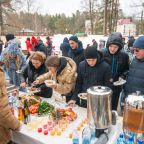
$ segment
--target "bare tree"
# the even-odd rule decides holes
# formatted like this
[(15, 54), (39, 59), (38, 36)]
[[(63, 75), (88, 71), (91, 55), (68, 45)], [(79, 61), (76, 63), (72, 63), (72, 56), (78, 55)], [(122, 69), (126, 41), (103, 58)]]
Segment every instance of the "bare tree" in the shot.
[(95, 16), (97, 15), (95, 15), (97, 11), (99, 6), (98, 1), (99, 0), (83, 0), (81, 1), (82, 7), (84, 10), (85, 11), (86, 11), (89, 13), (89, 17), (91, 25), (91, 32), (93, 35), (94, 31), (94, 26)]
[(15, 11), (15, 7), (13, 7), (21, 3), (21, 0), (0, 0), (0, 35), (3, 34), (4, 34), (5, 25), (8, 25), (6, 21), (6, 14), (7, 16), (9, 12), (11, 12)]

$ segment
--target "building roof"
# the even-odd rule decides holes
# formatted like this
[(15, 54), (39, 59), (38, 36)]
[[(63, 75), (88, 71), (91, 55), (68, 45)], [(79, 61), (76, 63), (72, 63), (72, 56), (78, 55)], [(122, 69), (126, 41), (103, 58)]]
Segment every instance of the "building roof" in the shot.
[(117, 21), (117, 25), (132, 24), (134, 24), (131, 19), (121, 19)]

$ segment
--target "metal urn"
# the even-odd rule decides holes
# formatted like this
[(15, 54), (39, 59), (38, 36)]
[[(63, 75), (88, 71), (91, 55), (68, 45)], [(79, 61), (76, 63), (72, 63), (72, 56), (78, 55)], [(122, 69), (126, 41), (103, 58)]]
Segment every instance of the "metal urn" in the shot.
[(89, 126), (95, 126), (97, 132), (96, 132), (97, 134), (95, 135), (99, 135), (98, 133), (103, 133), (103, 131), (111, 126), (112, 122), (112, 118), (111, 103), (112, 90), (110, 88), (102, 86), (94, 86), (87, 89), (87, 117)]

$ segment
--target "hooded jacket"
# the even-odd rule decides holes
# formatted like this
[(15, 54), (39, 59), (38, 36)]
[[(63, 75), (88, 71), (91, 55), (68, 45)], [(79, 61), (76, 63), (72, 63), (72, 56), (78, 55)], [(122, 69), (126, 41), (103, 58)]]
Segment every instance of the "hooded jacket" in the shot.
[[(107, 41), (106, 47), (107, 45), (106, 49), (103, 49), (102, 52), (104, 56), (104, 60), (111, 66), (111, 69), (114, 81), (117, 81), (119, 77), (123, 77), (128, 70), (129, 68), (129, 58), (128, 54), (123, 51), (122, 50), (123, 46), (122, 37), (120, 33), (112, 33), (109, 37)], [(112, 54), (109, 52), (109, 48), (110, 44), (114, 44), (119, 46), (119, 47), (118, 51), (114, 54)]]
[(82, 61), (79, 65), (78, 72), (77, 81), (76, 79), (76, 84), (73, 96), (72, 97), (73, 100), (77, 100), (78, 97), (77, 97), (79, 93), (84, 92), (86, 92), (89, 87), (94, 86), (98, 86), (98, 85), (110, 87), (111, 89), (112, 85), (112, 76), (109, 64), (108, 64), (104, 61), (103, 56), (101, 52), (98, 52), (98, 57), (96, 65), (92, 67), (89, 65), (88, 64), (86, 60)]
[(49, 79), (56, 80), (57, 84), (56, 88), (54, 88), (55, 91), (61, 94), (67, 94), (71, 92), (74, 88), (76, 79), (76, 72), (77, 68), (75, 62), (71, 59), (66, 57), (62, 57), (61, 59), (60, 57), (61, 63), (58, 69), (57, 70), (57, 74), (55, 75), (53, 75), (50, 71), (47, 73), (38, 77), (37, 80), (39, 80), (41, 84), (42, 83), (46, 80)]
[(68, 55), (68, 51), (69, 53), (70, 47), (69, 42), (67, 37), (65, 37), (62, 44), (61, 43), (60, 48), (62, 52), (62, 56), (63, 56), (67, 57)]

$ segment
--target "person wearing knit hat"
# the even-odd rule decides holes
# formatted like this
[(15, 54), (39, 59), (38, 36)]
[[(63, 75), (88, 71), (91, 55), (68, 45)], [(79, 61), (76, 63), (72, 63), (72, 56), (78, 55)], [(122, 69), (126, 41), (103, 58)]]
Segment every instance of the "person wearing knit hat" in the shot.
[(135, 41), (133, 45), (134, 51), (135, 56), (130, 66), (128, 75), (126, 81), (127, 81), (125, 86), (124, 89), (125, 95), (125, 99), (129, 94), (136, 93), (138, 90), (143, 96), (144, 92), (144, 35), (142, 36), (141, 36), (137, 39)]
[(85, 58), (87, 62), (90, 66), (95, 66), (98, 59), (98, 52), (96, 47), (94, 46), (90, 46), (86, 48), (84, 54)]
[[(111, 70), (113, 77), (113, 82), (119, 81), (121, 78), (125, 78), (125, 74), (129, 69), (129, 57), (127, 53), (122, 50), (123, 48), (123, 44), (122, 37), (121, 33), (117, 32), (114, 32), (110, 34), (107, 41), (106, 48), (102, 50), (102, 52), (104, 56), (104, 60), (111, 66)], [(122, 92), (122, 87), (120, 86), (113, 86), (112, 106), (112, 110), (117, 110), (118, 103), (120, 94), (121, 90)]]
[(78, 66), (80, 62), (84, 60), (84, 52), (83, 45), (81, 41), (79, 41), (77, 36), (74, 35), (69, 38), (70, 49), (68, 53), (68, 57), (72, 58), (75, 62), (77, 65)]
[[(77, 77), (75, 89), (71, 99), (68, 103), (70, 105), (74, 105), (78, 100), (78, 94), (81, 93), (85, 93), (89, 87), (94, 86), (98, 86), (98, 85), (110, 87), (111, 89), (112, 85), (112, 76), (109, 64), (108, 64), (104, 61), (102, 53), (98, 51), (97, 50), (95, 46), (88, 46), (85, 50), (84, 54), (85, 58), (85, 60), (81, 62), (80, 63), (78, 69), (78, 75)], [(81, 100), (81, 104), (79, 104), (83, 107), (85, 107), (87, 106), (87, 102), (85, 100)]]
[(144, 36), (140, 36), (134, 43), (133, 45), (134, 51), (135, 54), (137, 59), (144, 59)]

